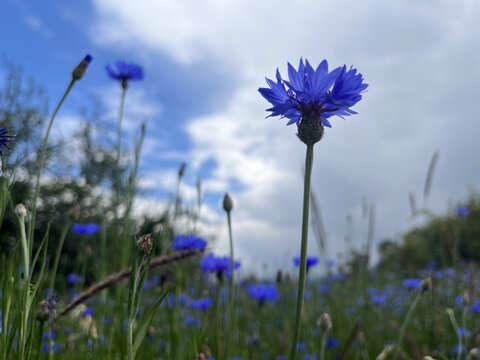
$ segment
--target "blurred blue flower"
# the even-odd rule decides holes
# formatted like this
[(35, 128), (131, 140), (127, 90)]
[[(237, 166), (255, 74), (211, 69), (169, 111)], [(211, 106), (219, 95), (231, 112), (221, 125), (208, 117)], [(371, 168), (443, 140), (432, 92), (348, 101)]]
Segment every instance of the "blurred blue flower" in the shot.
[(403, 281), (403, 285), (408, 288), (418, 288), (421, 284), (421, 279), (404, 279)]
[(471, 331), (464, 329), (460, 327), (459, 329), (458, 327), (458, 336), (463, 337), (470, 337), (471, 335)]
[(271, 112), (270, 116), (279, 116), (290, 119), (287, 125), (295, 123), (299, 125), (304, 118), (320, 118), (323, 126), (332, 127), (327, 118), (336, 115), (342, 117), (357, 113), (350, 109), (362, 98), (361, 94), (369, 85), (364, 84), (362, 75), (352, 68), (348, 72), (346, 66), (340, 67), (330, 72), (328, 70), (328, 64), (326, 60), (322, 61), (318, 67), (314, 70), (307, 60), (300, 59), (298, 71), (288, 62), (288, 72), (289, 80), (283, 80), (277, 68), (276, 76), (277, 82), (266, 79), (269, 88), (258, 88), (262, 96), (274, 106), (266, 110)]
[(83, 311), (81, 315), (83, 317), (92, 316), (94, 313), (94, 309), (90, 307), (89, 307)]
[(112, 79), (119, 80), (122, 82), (122, 85), (130, 80), (143, 80), (144, 76), (143, 68), (136, 64), (127, 62), (120, 60), (113, 65), (108, 63), (105, 68), (108, 74)]
[(196, 309), (205, 310), (211, 307), (212, 303), (213, 303), (211, 299), (207, 297), (208, 298), (206, 298), (195, 300), (190, 301), (190, 304), (189, 304), (192, 309)]
[(15, 135), (7, 135), (8, 131), (8, 127), (4, 127), (0, 129), (0, 157), (3, 157), (3, 153), (2, 148), (4, 147), (10, 150), (12, 150), (11, 149), (8, 143), (13, 141), (15, 137)]
[(267, 300), (271, 300), (269, 301), (274, 302), (276, 298), (276, 294), (277, 288), (273, 285), (253, 285), (253, 284), (248, 287), (248, 293), (249, 293), (251, 297), (258, 300), (260, 304), (262, 304)]
[(101, 228), (102, 227), (98, 224), (94, 223), (82, 224), (78, 223), (74, 223), (72, 226), (72, 231), (78, 234), (85, 235), (93, 235), (99, 232)]
[(476, 301), (470, 308), (471, 311), (475, 313), (480, 313), (480, 301)]
[(330, 291), (330, 286), (327, 284), (324, 284), (320, 285), (318, 289), (321, 294), (328, 294)]
[(66, 275), (66, 282), (69, 284), (78, 284), (82, 282), (83, 280), (83, 278), (79, 275), (73, 273)]
[[(231, 275), (231, 258), (227, 256), (223, 257), (217, 257), (212, 253), (211, 253), (202, 258), (201, 263), (201, 267), (204, 272), (208, 272), (217, 273), (217, 275), (221, 277), (224, 273), (229, 279)], [(234, 269), (240, 268), (240, 262), (234, 260)]]
[[(307, 256), (306, 262), (307, 270), (308, 271), (310, 267), (315, 266), (318, 262), (319, 261), (317, 257), (313, 256)], [(300, 258), (301, 257), (297, 256), (293, 258), (294, 265), (297, 267), (300, 265)]]
[(456, 210), (457, 215), (464, 217), (465, 217), (469, 215), (469, 211), (466, 207), (458, 206), (457, 205)]
[(201, 250), (205, 248), (207, 244), (207, 242), (199, 237), (198, 237), (194, 235), (176, 235), (174, 243), (170, 246), (173, 248), (177, 250), (197, 249)]
[[(50, 347), (48, 342), (44, 342), (42, 348), (43, 351), (47, 353), (49, 352)], [(52, 346), (51, 344), (51, 348), (54, 352), (58, 352), (59, 351), (58, 344), (55, 342), (53, 342)]]
[(335, 347), (337, 347), (339, 344), (339, 340), (336, 338), (329, 338), (331, 339), (327, 339), (326, 344), (326, 346), (330, 348)]
[(202, 325), (202, 321), (198, 319), (193, 318), (189, 316), (187, 316), (186, 321), (186, 325), (193, 327), (200, 327)]

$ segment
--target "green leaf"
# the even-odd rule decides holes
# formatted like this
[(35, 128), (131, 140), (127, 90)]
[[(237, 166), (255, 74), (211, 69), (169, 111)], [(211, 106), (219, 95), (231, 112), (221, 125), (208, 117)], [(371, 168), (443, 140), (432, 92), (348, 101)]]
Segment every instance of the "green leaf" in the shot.
[(144, 322), (139, 328), (136, 335), (133, 346), (133, 358), (135, 358), (137, 352), (142, 342), (146, 335), (148, 329), (151, 323), (156, 312), (164, 299), (168, 293), (170, 289), (166, 289), (150, 313), (147, 317)]

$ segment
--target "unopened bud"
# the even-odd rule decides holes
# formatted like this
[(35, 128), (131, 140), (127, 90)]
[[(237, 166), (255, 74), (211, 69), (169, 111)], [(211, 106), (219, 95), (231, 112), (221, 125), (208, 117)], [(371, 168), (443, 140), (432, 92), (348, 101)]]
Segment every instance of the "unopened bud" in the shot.
[(226, 193), (223, 200), (223, 208), (228, 214), (233, 208), (233, 203), (231, 198), (228, 193)]
[(178, 171), (178, 177), (181, 178), (182, 178), (185, 172), (186, 168), (186, 163), (182, 163)]
[(27, 213), (27, 211), (24, 205), (20, 203), (16, 205), (15, 210), (16, 215), (21, 217), (25, 217)]
[(79, 218), (80, 214), (80, 212), (81, 208), (79, 204), (78, 204), (74, 206), (70, 214), (71, 218), (75, 221)]
[(475, 360), (480, 360), (480, 348), (474, 348), (470, 350), (469, 354), (468, 359)]
[(149, 254), (152, 249), (153, 245), (153, 242), (150, 234), (145, 234), (147, 235), (143, 235), (137, 242), (137, 250), (146, 254)]
[(153, 326), (149, 326), (147, 330), (147, 336), (151, 336), (150, 337), (155, 335), (155, 328)]
[(72, 79), (74, 80), (78, 80), (82, 79), (85, 74), (87, 68), (92, 59), (92, 55), (87, 54), (83, 60), (72, 70)]
[(317, 322), (317, 326), (319, 326), (322, 331), (330, 331), (332, 328), (332, 321), (328, 313), (324, 313), (318, 318)]
[(432, 289), (432, 279), (431, 277), (427, 277), (427, 278), (422, 280), (421, 285), (421, 289), (422, 293), (424, 293)]
[(195, 360), (207, 360), (207, 357), (202, 353), (200, 353), (197, 357), (197, 359)]
[(282, 283), (283, 279), (283, 273), (281, 269), (280, 268), (277, 272), (276, 278), (276, 282), (278, 283)]

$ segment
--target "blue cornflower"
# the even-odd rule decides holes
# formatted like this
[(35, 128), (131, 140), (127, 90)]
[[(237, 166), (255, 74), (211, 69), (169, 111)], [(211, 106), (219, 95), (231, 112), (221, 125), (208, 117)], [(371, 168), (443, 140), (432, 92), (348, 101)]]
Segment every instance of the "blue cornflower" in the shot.
[(143, 68), (137, 64), (125, 62), (120, 60), (113, 65), (109, 64), (105, 67), (108, 74), (111, 78), (121, 81), (122, 88), (126, 89), (128, 86), (128, 80), (143, 80), (144, 76)]
[(174, 243), (170, 246), (173, 248), (177, 250), (197, 249), (201, 250), (205, 248), (207, 244), (207, 242), (199, 237), (198, 237), (194, 235), (176, 235)]
[(83, 280), (83, 278), (79, 275), (71, 273), (66, 276), (66, 280), (68, 284), (78, 284), (82, 282)]
[(288, 71), (289, 81), (282, 79), (278, 69), (276, 73), (276, 82), (267, 78), (266, 81), (270, 88), (258, 88), (262, 96), (274, 106), (266, 110), (271, 112), (270, 116), (281, 116), (289, 119), (288, 125), (295, 123), (299, 126), (299, 136), (304, 143), (303, 135), (308, 135), (314, 132), (318, 135), (313, 139), (309, 139), (314, 143), (320, 140), (323, 133), (323, 126), (331, 127), (328, 118), (335, 115), (342, 117), (357, 113), (349, 108), (353, 106), (363, 98), (361, 94), (369, 86), (363, 82), (363, 76), (351, 67), (348, 71), (345, 65), (330, 72), (328, 70), (328, 64), (326, 60), (322, 61), (318, 67), (314, 70), (307, 60), (300, 59), (298, 71), (288, 62)]
[(326, 346), (330, 348), (333, 347), (337, 347), (339, 344), (339, 340), (336, 338), (329, 338), (331, 339), (327, 339), (326, 344)]
[(72, 229), (75, 233), (83, 235), (93, 235), (99, 232), (101, 228), (102, 227), (98, 224), (94, 223), (83, 224), (77, 223), (72, 224)]
[(274, 302), (276, 297), (276, 287), (273, 285), (250, 285), (248, 288), (248, 293), (254, 298), (258, 300), (260, 304), (262, 304), (267, 300), (271, 300), (269, 301)]
[(3, 157), (3, 153), (2, 148), (4, 147), (10, 150), (12, 150), (11, 149), (8, 143), (13, 141), (16, 135), (7, 135), (8, 131), (8, 127), (4, 127), (0, 129), (0, 156)]
[(197, 299), (199, 300), (193, 300), (190, 302), (190, 306), (192, 309), (196, 309), (205, 310), (210, 307), (211, 307), (212, 303), (212, 299), (207, 297), (208, 298)]
[(457, 205), (456, 210), (457, 215), (464, 217), (465, 217), (469, 215), (469, 211), (466, 207), (458, 206)]
[[(307, 272), (308, 271), (310, 267), (315, 266), (318, 262), (319, 261), (317, 257), (311, 256), (307, 256), (306, 264), (307, 268)], [(293, 258), (293, 262), (297, 268), (300, 264), (300, 258), (301, 257), (297, 256)]]
[[(215, 272), (220, 279), (224, 273), (225, 274), (229, 279), (231, 275), (231, 258), (227, 256), (223, 257), (217, 257), (212, 253), (211, 253), (201, 259), (201, 267), (203, 271), (208, 272)], [(240, 268), (240, 262), (234, 260), (234, 269)]]
[(419, 279), (404, 279), (403, 281), (403, 285), (408, 288), (418, 288), (421, 284), (422, 281)]
[(82, 317), (93, 316), (94, 312), (94, 309), (90, 307), (89, 307), (85, 309), (81, 314)]

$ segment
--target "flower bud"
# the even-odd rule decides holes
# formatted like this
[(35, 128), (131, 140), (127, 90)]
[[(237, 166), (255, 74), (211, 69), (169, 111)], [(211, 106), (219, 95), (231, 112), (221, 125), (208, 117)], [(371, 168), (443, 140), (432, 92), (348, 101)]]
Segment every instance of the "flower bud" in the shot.
[(82, 79), (85, 73), (88, 66), (92, 59), (92, 55), (87, 54), (83, 60), (72, 70), (72, 79), (74, 80), (78, 80)]
[(422, 280), (421, 285), (421, 292), (424, 293), (430, 290), (431, 290), (432, 286), (432, 279), (431, 277), (427, 277), (427, 278)]
[(233, 203), (231, 198), (228, 193), (226, 193), (223, 200), (223, 208), (228, 214), (233, 208)]
[(469, 354), (468, 359), (475, 360), (480, 360), (480, 348), (474, 348), (470, 350)]
[(15, 210), (16, 215), (20, 217), (25, 217), (27, 213), (27, 211), (24, 205), (20, 203), (16, 205)]
[(146, 254), (149, 254), (152, 249), (153, 245), (153, 242), (151, 238), (151, 234), (145, 234), (147, 235), (143, 235), (137, 242), (137, 250)]
[(332, 321), (328, 313), (324, 313), (318, 318), (317, 322), (317, 326), (319, 326), (322, 331), (330, 331), (332, 328)]
[(182, 178), (185, 172), (186, 168), (186, 163), (182, 163), (178, 171), (178, 178)]

